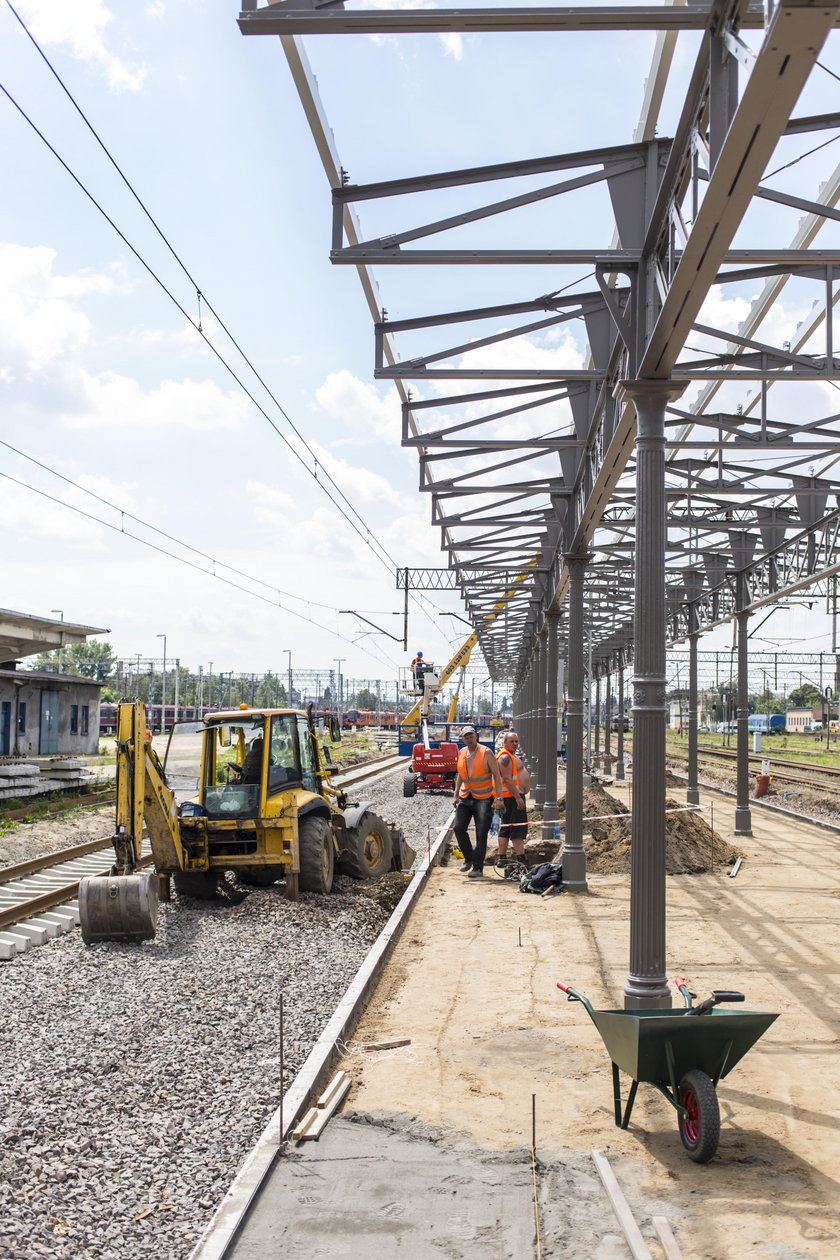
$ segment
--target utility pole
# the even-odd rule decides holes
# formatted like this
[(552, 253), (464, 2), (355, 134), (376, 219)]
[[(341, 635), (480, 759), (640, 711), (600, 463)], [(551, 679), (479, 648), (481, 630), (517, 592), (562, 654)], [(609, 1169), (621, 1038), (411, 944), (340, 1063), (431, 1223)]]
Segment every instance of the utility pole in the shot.
[(167, 638), (166, 634), (159, 634), (155, 637), (163, 638), (163, 666), (162, 679), (161, 702), (160, 734), (163, 734), (165, 729), (165, 703), (166, 681), (166, 667), (167, 661), (166, 657), (167, 647)]

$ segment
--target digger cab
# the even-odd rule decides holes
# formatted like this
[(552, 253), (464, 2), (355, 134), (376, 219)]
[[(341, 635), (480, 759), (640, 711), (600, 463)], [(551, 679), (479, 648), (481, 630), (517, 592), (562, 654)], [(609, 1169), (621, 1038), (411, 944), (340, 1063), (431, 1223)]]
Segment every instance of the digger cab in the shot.
[[(173, 728), (166, 754), (165, 767), (167, 779), (183, 802), (189, 796), (197, 810), (209, 820), (244, 819), (272, 816), (272, 799), (294, 787), (317, 793), (317, 767), (307, 715), (299, 711), (239, 711), (209, 715), (204, 723), (183, 723)], [(182, 804), (181, 815), (188, 816), (191, 811), (188, 804)]]

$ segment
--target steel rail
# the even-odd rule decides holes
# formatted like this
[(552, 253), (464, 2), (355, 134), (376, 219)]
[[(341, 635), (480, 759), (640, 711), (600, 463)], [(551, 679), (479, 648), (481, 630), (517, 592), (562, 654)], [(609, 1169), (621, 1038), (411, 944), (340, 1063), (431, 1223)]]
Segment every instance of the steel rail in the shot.
[[(107, 836), (78, 844), (12, 865), (0, 869), (0, 930), (6, 928), (73, 900), (77, 896), (80, 879), (87, 875), (108, 875), (112, 861), (104, 862), (102, 870), (92, 870), (88, 864), (78, 872), (78, 876), (45, 892), (37, 879), (32, 882), (32, 896), (27, 895), (25, 885), (27, 878), (108, 850), (111, 838)], [(394, 757), (375, 761), (359, 767), (357, 773), (350, 772), (336, 776), (335, 785), (344, 788), (377, 776), (395, 772), (411, 760), (406, 757)], [(147, 853), (140, 860), (138, 866), (143, 869), (153, 864), (153, 854)], [(11, 886), (19, 881), (24, 881), (24, 887), (18, 889)], [(9, 897), (17, 897), (19, 892), (20, 898), (9, 903)]]

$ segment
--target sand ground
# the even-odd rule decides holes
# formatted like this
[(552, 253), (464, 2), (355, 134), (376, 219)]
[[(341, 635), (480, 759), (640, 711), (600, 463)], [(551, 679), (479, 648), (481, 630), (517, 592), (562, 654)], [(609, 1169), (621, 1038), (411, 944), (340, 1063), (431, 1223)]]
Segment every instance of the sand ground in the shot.
[(780, 1011), (780, 1018), (718, 1088), (722, 1121), (720, 1149), (711, 1163), (697, 1166), (682, 1151), (673, 1110), (652, 1086), (641, 1085), (628, 1131), (614, 1127), (609, 1061), (600, 1036), (580, 1004), (568, 1003), (554, 983), (571, 982), (598, 1007), (620, 1007), (629, 963), (629, 881), (627, 876), (592, 875), (588, 893), (540, 899), (494, 877), (468, 881), (452, 863), (434, 872), (356, 1033), (356, 1043), (409, 1036), (411, 1046), (388, 1052), (349, 1053), (342, 1065), (356, 1081), (344, 1111), (389, 1115), (389, 1123), (428, 1126), (491, 1156), (531, 1147), (532, 1094), (536, 1095), (536, 1149), (541, 1165), (542, 1256), (615, 1258), (629, 1255), (593, 1171), (591, 1149), (605, 1150), (656, 1258), (663, 1255), (650, 1223), (653, 1214), (668, 1216), (685, 1260), (836, 1260), (840, 1255), (840, 1094), (838, 936), (840, 835), (755, 808), (752, 838), (734, 837), (734, 801), (704, 791), (701, 804), (714, 807), (714, 828), (745, 855), (741, 872), (668, 877), (668, 976), (682, 974), (701, 996), (716, 988), (741, 989), (751, 1009)]

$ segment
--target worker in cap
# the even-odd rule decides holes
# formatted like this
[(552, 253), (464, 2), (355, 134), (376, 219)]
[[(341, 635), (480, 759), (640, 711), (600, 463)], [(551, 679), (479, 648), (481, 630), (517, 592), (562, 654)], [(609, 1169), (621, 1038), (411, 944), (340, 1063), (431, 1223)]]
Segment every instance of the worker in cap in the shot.
[[(458, 755), (453, 801), (455, 808), (454, 833), (464, 860), (461, 871), (470, 878), (482, 878), (495, 795), (497, 811), (502, 812), (503, 784), (498, 763), (492, 751), (479, 743), (475, 726), (468, 725), (461, 728), (460, 737), (464, 745)], [(468, 829), (471, 820), (474, 824), (475, 846), (470, 840)]]

